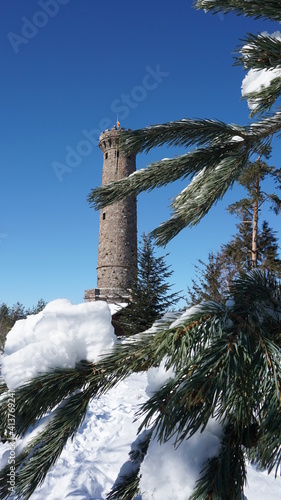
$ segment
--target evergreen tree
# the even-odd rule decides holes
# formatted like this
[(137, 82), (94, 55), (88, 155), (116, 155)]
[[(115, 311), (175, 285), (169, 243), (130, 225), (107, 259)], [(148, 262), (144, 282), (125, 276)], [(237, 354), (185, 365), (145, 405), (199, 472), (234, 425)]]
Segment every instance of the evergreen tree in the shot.
[[(278, 179), (281, 171), (269, 166), (259, 158), (254, 163), (250, 163), (238, 180), (239, 184), (246, 188), (247, 196), (232, 204), (228, 208), (229, 212), (238, 216), (241, 221), (239, 226), (240, 234), (244, 234), (244, 248), (249, 251), (249, 257), (247, 254), (246, 261), (250, 257), (251, 267), (257, 267), (262, 259), (262, 253), (266, 252), (266, 248), (263, 250), (259, 240), (259, 221), (261, 208), (265, 202), (271, 202), (271, 208), (276, 214), (280, 214), (281, 204), (281, 199), (274, 193), (266, 193), (262, 188), (262, 182), (266, 177), (270, 176)], [(231, 242), (227, 247), (231, 255)], [(248, 236), (251, 235), (251, 243)], [(243, 230), (243, 224), (245, 227)]]
[(125, 336), (132, 335), (146, 330), (172, 306), (178, 301), (179, 297), (178, 293), (169, 293), (171, 286), (167, 280), (171, 277), (172, 273), (169, 266), (165, 265), (165, 256), (156, 257), (152, 239), (150, 235), (143, 234), (142, 239), (142, 243), (138, 249), (137, 272), (133, 274), (132, 286), (128, 293), (130, 297), (130, 301), (128, 306), (122, 309), (118, 322)]
[(193, 278), (191, 287), (188, 287), (188, 297), (187, 301), (188, 305), (194, 305), (204, 301), (211, 300), (222, 301), (225, 299), (227, 291), (226, 284), (223, 274), (223, 268), (221, 256), (219, 252), (218, 253), (210, 252), (209, 254), (207, 263), (199, 259), (199, 265), (195, 265), (195, 278)]
[[(252, 229), (250, 225), (243, 222), (237, 223), (238, 233), (226, 244), (221, 246), (221, 254), (227, 272), (229, 272), (229, 279), (231, 280), (235, 276), (244, 271), (248, 271), (253, 267), (251, 255), (252, 255)], [(259, 232), (257, 249), (257, 265), (255, 266), (272, 274), (275, 274), (279, 279), (281, 271), (281, 261), (279, 258), (279, 251), (278, 240), (276, 236), (276, 231), (273, 231), (269, 226), (267, 221), (263, 221), (262, 224), (261, 231)]]
[(45, 300), (41, 298), (42, 299), (39, 299), (36, 305), (31, 308), (28, 308), (25, 313), (26, 317), (28, 315), (36, 314), (43, 310), (45, 308), (46, 304)]
[(12, 325), (14, 325), (16, 321), (26, 318), (26, 312), (24, 307), (22, 303), (17, 302), (17, 303), (13, 305), (10, 312), (10, 316)]
[[(137, 454), (140, 460), (147, 450), (152, 435), (161, 442), (173, 437), (176, 445), (206, 427), (210, 418), (216, 418), (223, 427), (219, 453), (207, 461), (191, 498), (195, 500), (241, 499), (246, 478), (246, 457), (254, 460), (258, 467), (269, 470), (277, 470), (281, 463), (281, 349), (281, 305), (277, 298), (275, 284), (260, 269), (253, 269), (230, 285), (228, 301), (222, 304), (212, 300), (190, 310), (175, 321), (176, 314), (155, 324), (153, 331), (144, 332), (116, 345), (112, 352), (104, 356), (97, 363), (81, 362), (73, 369), (60, 369), (40, 376), (15, 391), (16, 435), (22, 436), (49, 411), (51, 416), (41, 431), (23, 447), (16, 459), (16, 496), (26, 500), (44, 479), (50, 467), (55, 463), (67, 440), (76, 433), (85, 416), (90, 399), (100, 396), (133, 372), (146, 370), (164, 361), (166, 368), (173, 368), (175, 375), (158, 390), (141, 408), (138, 415), (141, 420), (139, 432), (147, 429), (148, 433), (143, 435), (142, 448)], [(125, 141), (123, 147), (129, 155), (131, 151), (143, 151), (162, 144), (193, 146), (197, 148), (180, 157), (155, 163), (127, 178), (100, 188), (91, 193), (89, 199), (98, 209), (127, 196), (195, 174), (195, 178), (183, 192), (174, 199), (172, 218), (154, 232), (158, 242), (165, 244), (185, 227), (195, 225), (238, 179), (246, 168), (251, 157), (266, 151), (272, 136), (281, 131), (281, 115), (279, 111), (249, 126), (228, 125), (214, 120), (185, 120), (151, 127), (123, 134)], [(248, 69), (270, 69), (272, 77), (280, 64), (281, 43), (276, 37), (247, 35), (239, 61)], [(196, 7), (215, 12), (231, 12), (281, 21), (280, 1), (275, 0), (246, 2), (242, 0), (197, 0)], [(271, 109), (281, 92), (281, 78), (276, 77), (265, 87), (248, 96), (255, 105), (254, 112), (261, 112)], [(109, 499), (133, 499), (138, 489), (139, 466), (136, 465), (135, 473), (113, 492)], [(3, 385), (3, 395), (0, 401), (3, 427), (8, 427), (8, 396)], [(8, 466), (1, 471), (0, 495), (3, 500), (10, 496), (7, 479)]]
[[(252, 250), (252, 229), (251, 224), (245, 224), (245, 217), (243, 220), (236, 225), (238, 232), (227, 244), (222, 245), (219, 252), (209, 252), (207, 263), (199, 259), (199, 264), (195, 266), (195, 273), (196, 277), (192, 279), (190, 288), (188, 286), (188, 296), (187, 303), (191, 306), (207, 300), (213, 300), (224, 302), (229, 293), (231, 283), (242, 274), (249, 271), (253, 267), (251, 258)], [(258, 239), (258, 256), (257, 267), (265, 272), (269, 275), (276, 277), (276, 286), (280, 282), (281, 270), (281, 261), (279, 257), (279, 251), (278, 240), (276, 236), (276, 232), (270, 228), (267, 221), (263, 221), (261, 229)]]
[(22, 304), (18, 302), (10, 308), (4, 302), (0, 306), (0, 350), (2, 350), (4, 346), (5, 340), (8, 333), (14, 325), (16, 321), (26, 318), (26, 316), (31, 314), (35, 314), (41, 311), (45, 307), (46, 303), (43, 299), (39, 299), (37, 305), (31, 308), (27, 309)]
[(263, 221), (261, 235), (260, 233), (258, 250), (259, 252), (259, 267), (270, 272), (280, 279), (281, 275), (281, 261), (278, 256), (279, 252), (278, 238), (276, 236), (277, 232), (272, 230), (269, 226), (267, 221)]
[(0, 350), (4, 349), (3, 348), (6, 336), (11, 327), (10, 311), (8, 307), (5, 303), (2, 303), (0, 307)]

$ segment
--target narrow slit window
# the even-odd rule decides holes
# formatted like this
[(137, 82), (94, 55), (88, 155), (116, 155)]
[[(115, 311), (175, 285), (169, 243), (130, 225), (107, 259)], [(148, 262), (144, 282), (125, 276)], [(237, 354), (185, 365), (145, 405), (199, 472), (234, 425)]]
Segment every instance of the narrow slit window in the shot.
[(106, 218), (106, 213), (104, 212), (102, 216), (103, 220), (107, 219)]

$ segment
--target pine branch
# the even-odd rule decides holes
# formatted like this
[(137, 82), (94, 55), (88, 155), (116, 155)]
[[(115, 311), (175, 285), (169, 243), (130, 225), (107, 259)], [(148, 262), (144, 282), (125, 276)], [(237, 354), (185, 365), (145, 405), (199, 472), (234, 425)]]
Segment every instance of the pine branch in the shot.
[(141, 465), (147, 453), (153, 430), (152, 429), (143, 432), (132, 446), (132, 450), (130, 453), (130, 462), (125, 463), (124, 471), (121, 469), (119, 476), (112, 488), (110, 493), (106, 496), (106, 500), (126, 500), (135, 498), (140, 492), (139, 488), (140, 476), (139, 474)]
[(259, 151), (262, 141), (266, 141), (263, 144), (265, 151), (267, 147), (270, 147), (270, 143), (273, 135), (280, 133), (281, 127), (281, 112), (277, 111), (274, 115), (264, 118), (257, 122), (251, 124), (248, 130), (249, 138), (251, 137), (253, 141), (252, 146), (255, 153), (263, 154), (263, 152)]
[[(138, 413), (139, 417), (145, 415), (139, 430), (154, 423), (155, 433), (160, 441), (165, 441), (174, 436), (178, 445), (197, 431), (205, 428), (210, 417), (216, 415), (220, 420), (231, 419), (234, 412), (240, 441), (245, 443), (245, 433), (255, 422), (254, 416), (258, 414), (267, 396), (268, 386), (275, 387), (275, 402), (280, 400), (280, 381), (281, 359), (280, 350), (277, 344), (268, 341), (267, 337), (271, 337), (273, 331), (280, 327), (279, 317), (272, 314), (272, 288), (267, 286), (265, 290), (261, 279), (263, 273), (251, 272), (249, 278), (240, 280), (240, 288), (235, 295), (235, 306), (227, 312), (222, 309), (221, 314), (215, 313), (207, 319), (204, 313), (204, 304), (197, 314), (202, 320), (194, 323), (195, 316), (188, 317), (181, 335), (185, 337), (188, 345), (192, 344), (192, 351), (187, 351), (187, 360), (182, 370), (177, 369), (177, 375), (163, 386), (158, 392), (143, 405)], [(194, 328), (197, 335), (188, 340), (190, 334), (188, 324)], [(264, 348), (270, 344), (270, 351)], [(236, 288), (233, 284), (232, 291)]]
[[(147, 333), (134, 337), (134, 342), (127, 342), (122, 350), (122, 345), (117, 345), (115, 349), (95, 364), (85, 362), (78, 365), (77, 373), (73, 370), (56, 370), (52, 373), (48, 373), (37, 378), (35, 383), (32, 381), (17, 392), (20, 401), (18, 406), (20, 410), (17, 425), (21, 433), (28, 429), (30, 422), (43, 417), (43, 413), (48, 409), (53, 408), (60, 398), (65, 398), (57, 409), (51, 414), (50, 421), (23, 450), (16, 460), (16, 490), (19, 498), (28, 499), (37, 486), (41, 484), (49, 470), (54, 464), (60, 455), (68, 439), (74, 436), (85, 416), (90, 398), (99, 397), (119, 382), (135, 371), (144, 371), (154, 364), (159, 364), (164, 354), (166, 342), (163, 327), (165, 334), (170, 321), (165, 320), (157, 323), (154, 327), (154, 333)], [(9, 497), (9, 484), (7, 480), (10, 468), (8, 464), (1, 472), (0, 481), (0, 496), (4, 499)], [(155, 336), (162, 337), (161, 348), (153, 342)], [(83, 392), (67, 395), (73, 390), (77, 391), (80, 386)], [(46, 393), (49, 382), (52, 388), (51, 394)], [(170, 322), (175, 319), (175, 314), (171, 314)], [(4, 421), (8, 421), (8, 415), (4, 415)], [(151, 352), (147, 349), (152, 344)], [(40, 380), (41, 388), (37, 387)], [(36, 403), (36, 389), (38, 401)], [(47, 401), (43, 402), (46, 395)]]
[(102, 357), (93, 370), (93, 379), (91, 382), (93, 389), (93, 396), (100, 396), (133, 373), (148, 371), (149, 367), (158, 366), (165, 355), (172, 348), (170, 344), (170, 336), (173, 334), (168, 335), (170, 325), (176, 317), (172, 313), (170, 322), (166, 315), (164, 319), (157, 321), (150, 330), (133, 336), (121, 344), (116, 345), (112, 352)]
[[(144, 416), (139, 431), (153, 423), (155, 430), (155, 434), (160, 441), (165, 441), (174, 436), (178, 446), (185, 439), (193, 435), (199, 428), (204, 429), (209, 419), (213, 415), (218, 401), (225, 389), (225, 375), (229, 361), (229, 334), (223, 336), (223, 326), (225, 322), (225, 311), (221, 311), (221, 317), (215, 315), (208, 319), (202, 309), (200, 319), (195, 320), (199, 313), (185, 321), (185, 329), (176, 334), (185, 338), (187, 358), (183, 367), (177, 367), (176, 375), (149, 399), (140, 409), (138, 413), (139, 417)], [(221, 381), (222, 387), (217, 383)], [(192, 345), (192, 349), (187, 348)], [(175, 426), (175, 417), (177, 422)]]
[(172, 146), (188, 147), (196, 144), (200, 147), (210, 145), (219, 138), (221, 138), (221, 143), (230, 142), (233, 137), (238, 135), (244, 137), (244, 128), (234, 124), (228, 125), (218, 120), (204, 119), (184, 119), (151, 126), (145, 128), (132, 131), (125, 131), (121, 137), (120, 145), (125, 154), (129, 154), (142, 151), (149, 152), (152, 148), (165, 145)]
[(246, 38), (242, 40), (243, 44), (238, 51), (240, 55), (236, 56), (235, 60), (235, 64), (244, 66), (244, 69), (266, 69), (271, 70), (277, 68), (279, 69), (281, 65), (281, 40), (273, 36), (261, 33), (257, 35), (248, 34)]
[(268, 386), (267, 397), (264, 403), (263, 410), (263, 418), (260, 423), (261, 431), (261, 437), (256, 447), (250, 457), (250, 458), (257, 466), (261, 470), (267, 470), (269, 473), (275, 469), (275, 477), (277, 476), (281, 462), (281, 419), (280, 402), (276, 398), (276, 392), (272, 386)]
[(224, 430), (224, 435), (222, 440), (219, 454), (213, 458), (208, 460), (201, 473), (201, 477), (197, 480), (195, 488), (189, 500), (221, 499), (230, 500), (243, 498), (243, 488), (246, 481), (246, 467), (244, 454), (241, 445), (237, 439), (236, 429), (231, 425), (227, 425)]
[(144, 191), (150, 191), (155, 188), (164, 186), (179, 179), (184, 179), (189, 176), (199, 173), (203, 168), (207, 168), (211, 165), (217, 166), (224, 159), (233, 154), (247, 151), (243, 141), (232, 142), (233, 135), (230, 142), (225, 144), (222, 137), (217, 138), (217, 144), (213, 144), (208, 148), (195, 150), (182, 156), (171, 159), (165, 159), (159, 162), (155, 162), (144, 169), (139, 170), (127, 177), (92, 190), (88, 198), (90, 205), (97, 209), (101, 209), (108, 205), (121, 200), (129, 196), (136, 195)]
[[(121, 200), (128, 196), (135, 196), (144, 191), (150, 191), (157, 187), (162, 187), (181, 178), (185, 178), (191, 173), (189, 165), (194, 165), (192, 161), (194, 156), (186, 155), (171, 159), (167, 159), (153, 163), (146, 168), (137, 171), (131, 175), (118, 181), (110, 183), (99, 188), (93, 189), (88, 197), (88, 201), (93, 208), (100, 209), (108, 205)], [(205, 162), (208, 159), (206, 153), (205, 155)], [(200, 161), (204, 162), (203, 157)], [(203, 151), (201, 157), (204, 156)]]
[(0, 395), (4, 394), (8, 389), (8, 388), (4, 380), (5, 379), (0, 378)]
[[(202, 337), (202, 323), (190, 322), (194, 317), (188, 319), (185, 323), (185, 329), (180, 335), (188, 335), (188, 325), (194, 324), (197, 334), (192, 340), (192, 351), (188, 354), (184, 369), (168, 382), (151, 398), (140, 409), (138, 416), (143, 418), (140, 430), (153, 423), (156, 435), (160, 442), (165, 441), (174, 437), (176, 446), (199, 430), (204, 430), (210, 417), (215, 417), (223, 424), (228, 421), (220, 452), (218, 456), (208, 461), (191, 498), (195, 499), (216, 498), (240, 498), (243, 493), (243, 486), (246, 480), (245, 462), (243, 449), (254, 449), (253, 456), (261, 468), (278, 468), (281, 462), (280, 419), (281, 398), (280, 393), (281, 369), (280, 338), (278, 345), (271, 340), (276, 328), (280, 330), (279, 315), (274, 297), (274, 287), (261, 272), (255, 270), (232, 285), (231, 292), (235, 299), (232, 308), (223, 316), (218, 316), (219, 311), (214, 308), (215, 315), (204, 320), (204, 329), (208, 343), (203, 342), (201, 351), (196, 349), (196, 344)], [(197, 319), (203, 314), (204, 303), (197, 311)]]
[(216, 166), (214, 165), (207, 170), (202, 171), (193, 180), (185, 190), (174, 198), (172, 205), (174, 212), (169, 220), (151, 232), (156, 240), (156, 244), (164, 246), (172, 239), (183, 229), (188, 226), (191, 227), (199, 223), (203, 217), (207, 214), (214, 204), (222, 198), (226, 192), (240, 176), (241, 172), (245, 167), (249, 159), (247, 153), (244, 155), (230, 155)]
[[(29, 498), (37, 487), (43, 482), (49, 470), (55, 463), (59, 457), (68, 439), (74, 436), (86, 415), (90, 394), (85, 392), (70, 396), (54, 413), (50, 421), (40, 433), (30, 442), (27, 445), (22, 452), (16, 459), (16, 479), (15, 483), (16, 497), (25, 500)], [(1, 471), (0, 482), (0, 495), (3, 500), (10, 497), (9, 484), (7, 480), (10, 469), (9, 464)]]
[(214, 14), (222, 12), (227, 13), (233, 12), (238, 15), (243, 15), (257, 19), (261, 18), (279, 21), (281, 20), (281, 13), (280, 4), (279, 0), (270, 0), (264, 3), (263, 0), (254, 0), (250, 2), (243, 0), (196, 0), (195, 6), (198, 10), (202, 9), (206, 12), (211, 12)]
[[(84, 387), (88, 384), (93, 371), (93, 364), (86, 361), (82, 361), (73, 369), (55, 369), (49, 373), (43, 374), (35, 378), (21, 386), (14, 391), (15, 395), (16, 435), (20, 436), (27, 432), (29, 428), (35, 424), (37, 420), (41, 418), (58, 404), (75, 391)], [(1, 421), (1, 426), (4, 430), (8, 424), (8, 418), (9, 412), (8, 407), (9, 397), (9, 393), (0, 401)], [(30, 402), (27, 410), (26, 401)]]
[(272, 106), (281, 94), (281, 81), (280, 77), (275, 77), (277, 78), (272, 79), (268, 86), (262, 86), (259, 91), (251, 92), (243, 95), (243, 99), (247, 100), (251, 109), (251, 115), (252, 117), (257, 114), (261, 114), (269, 111)]
[[(272, 313), (276, 308), (276, 313), (280, 313), (280, 305), (274, 297), (275, 291), (274, 285), (263, 271), (258, 269), (241, 274), (231, 286), (230, 293), (234, 300), (238, 305), (239, 309), (247, 318), (251, 311), (256, 311), (258, 307), (259, 312), (263, 311), (263, 316), (272, 317)], [(278, 315), (274, 318), (277, 325), (279, 324)]]
[(131, 472), (121, 477), (121, 482), (115, 485), (110, 492), (106, 497), (106, 500), (124, 500), (133, 499), (140, 493), (139, 486), (140, 478), (138, 475), (138, 471), (131, 470)]

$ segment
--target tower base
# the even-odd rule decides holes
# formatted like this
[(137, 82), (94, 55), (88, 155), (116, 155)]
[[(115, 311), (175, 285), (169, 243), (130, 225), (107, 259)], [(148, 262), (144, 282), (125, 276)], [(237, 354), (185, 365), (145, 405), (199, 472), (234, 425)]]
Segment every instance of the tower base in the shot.
[(90, 302), (102, 300), (109, 303), (113, 303), (128, 302), (129, 296), (124, 290), (115, 288), (96, 288), (85, 290), (84, 298), (85, 302)]

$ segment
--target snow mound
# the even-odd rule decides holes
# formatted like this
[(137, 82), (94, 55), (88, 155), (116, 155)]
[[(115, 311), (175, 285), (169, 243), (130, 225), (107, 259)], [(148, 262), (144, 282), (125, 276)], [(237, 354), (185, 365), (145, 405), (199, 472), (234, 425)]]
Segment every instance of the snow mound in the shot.
[(91, 361), (97, 361), (100, 355), (112, 347), (116, 339), (111, 321), (111, 314), (108, 306), (104, 301), (83, 303), (75, 305), (65, 299), (59, 299), (51, 302), (38, 314), (29, 316), (25, 319), (17, 321), (7, 337), (2, 363), (1, 372), (9, 389), (12, 390), (41, 373), (47, 372), (54, 368), (74, 368), (76, 363), (84, 359)]

